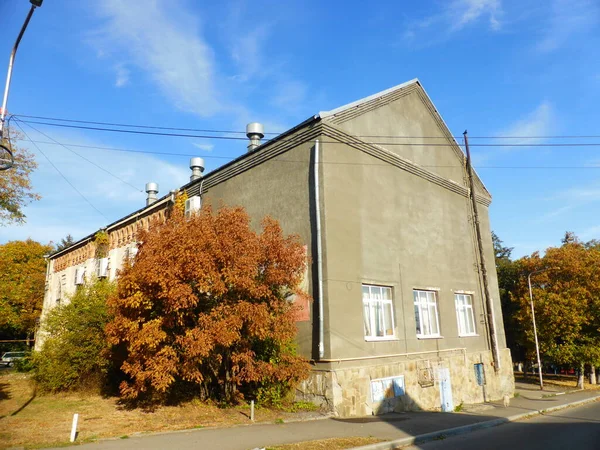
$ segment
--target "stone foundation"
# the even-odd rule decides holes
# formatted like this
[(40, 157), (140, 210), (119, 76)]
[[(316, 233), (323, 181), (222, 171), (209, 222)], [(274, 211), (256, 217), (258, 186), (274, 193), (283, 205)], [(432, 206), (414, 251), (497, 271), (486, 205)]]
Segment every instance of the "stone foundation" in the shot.
[[(500, 351), (501, 369), (496, 373), (492, 364), (491, 352), (467, 353), (459, 350), (435, 355), (417, 355), (413, 358), (400, 357), (370, 360), (345, 361), (338, 363), (329, 363), (329, 369), (317, 364), (308, 380), (304, 381), (298, 388), (297, 397), (328, 408), (341, 417), (360, 416), (404, 411), (425, 410), (442, 410), (442, 386), (448, 386), (442, 380), (444, 369), (448, 369), (450, 387), (444, 392), (451, 393), (451, 397), (445, 395), (446, 409), (456, 407), (462, 403), (471, 404), (499, 400), (505, 395), (514, 395), (514, 381), (510, 351), (506, 349)], [(474, 364), (482, 364), (484, 384), (479, 386)]]

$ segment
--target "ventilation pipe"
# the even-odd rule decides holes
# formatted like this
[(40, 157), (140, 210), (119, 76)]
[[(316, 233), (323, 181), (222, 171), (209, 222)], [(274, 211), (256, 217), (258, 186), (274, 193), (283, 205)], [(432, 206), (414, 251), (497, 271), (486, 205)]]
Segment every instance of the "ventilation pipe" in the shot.
[(247, 147), (248, 152), (249, 152), (257, 148), (261, 144), (260, 140), (264, 137), (264, 126), (260, 123), (255, 122), (249, 123), (246, 127), (246, 134), (250, 141)]
[(148, 206), (154, 203), (158, 200), (157, 193), (158, 195), (159, 188), (158, 184), (153, 182), (150, 182), (145, 184), (145, 190), (148, 195), (146, 201), (146, 206)]
[(193, 181), (197, 179), (202, 178), (202, 174), (205, 168), (204, 162), (203, 158), (198, 157), (194, 157), (190, 159), (190, 169), (192, 170), (192, 174), (190, 177), (190, 181)]

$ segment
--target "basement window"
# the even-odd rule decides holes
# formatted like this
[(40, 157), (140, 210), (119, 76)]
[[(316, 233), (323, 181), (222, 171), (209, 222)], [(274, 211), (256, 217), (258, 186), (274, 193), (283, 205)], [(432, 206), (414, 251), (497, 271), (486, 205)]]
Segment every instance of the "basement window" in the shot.
[(418, 338), (441, 338), (440, 333), (437, 296), (436, 291), (414, 290), (414, 304), (416, 327), (416, 333)]
[(395, 332), (392, 297), (392, 287), (369, 285), (363, 284), (362, 287), (364, 323), (364, 334), (366, 340), (378, 340), (393, 339)]

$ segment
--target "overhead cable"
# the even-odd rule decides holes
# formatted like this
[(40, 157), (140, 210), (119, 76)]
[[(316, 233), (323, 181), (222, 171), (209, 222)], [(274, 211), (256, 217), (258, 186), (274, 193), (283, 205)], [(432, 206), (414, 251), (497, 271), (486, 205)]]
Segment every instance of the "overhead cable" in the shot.
[[(25, 120), (20, 119), (26, 123), (31, 123), (59, 127), (119, 133), (171, 137), (199, 138), (206, 139), (246, 141), (248, 139), (243, 137), (189, 134), (177, 133), (156, 132), (135, 130), (127, 130), (112, 128), (84, 126)], [(600, 146), (600, 142), (594, 143), (519, 143), (507, 144), (491, 143), (473, 144), (470, 146), (485, 147), (596, 147)], [(455, 147), (457, 144), (451, 144), (403, 142), (364, 142), (373, 145), (398, 146), (444, 147)], [(324, 143), (337, 144), (341, 143), (354, 144), (354, 142), (339, 140), (333, 141), (321, 141)], [(288, 142), (295, 141), (298, 139), (281, 139), (273, 138), (281, 142)], [(267, 139), (262, 145), (272, 141)]]
[[(71, 149), (66, 145), (56, 140), (47, 134), (41, 131), (29, 124), (26, 124), (33, 130), (49, 139), (54, 143), (62, 147), (96, 167), (118, 180), (134, 189), (137, 192), (143, 193), (144, 191), (118, 176), (111, 172), (107, 169), (101, 166), (75, 151)], [(17, 118), (16, 120), (21, 120)]]
[[(76, 188), (60, 170), (41, 149), (36, 143), (32, 143), (36, 148), (46, 159), (50, 164), (66, 182), (70, 185), (73, 190), (99, 214), (107, 221), (109, 221), (109, 219), (95, 206), (92, 203), (80, 190)], [(18, 122), (16, 122), (17, 126), (28, 139), (29, 137), (25, 130), (21, 126)]]

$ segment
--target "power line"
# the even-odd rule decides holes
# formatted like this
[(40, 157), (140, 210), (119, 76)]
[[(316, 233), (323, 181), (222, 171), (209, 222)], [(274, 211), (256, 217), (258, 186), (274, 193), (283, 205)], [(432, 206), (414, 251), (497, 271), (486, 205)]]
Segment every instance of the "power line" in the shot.
[[(141, 154), (156, 155), (179, 156), (186, 157), (201, 156), (206, 159), (210, 158), (215, 159), (232, 160), (236, 158), (232, 157), (205, 155), (171, 152), (159, 152), (100, 146), (69, 144), (67, 146), (111, 151), (136, 153)], [(558, 169), (574, 170), (579, 169), (600, 169), (600, 165), (596, 166), (484, 166), (482, 165), (475, 168), (480, 169), (498, 169), (503, 170), (522, 169), (526, 170), (531, 169), (549, 170)], [(373, 166), (390, 166), (386, 163), (358, 163), (335, 161), (322, 161), (321, 164), (332, 165), (350, 165)], [(25, 142), (53, 145), (64, 145), (59, 142), (42, 141), (27, 139), (16, 139)], [(454, 168), (462, 170), (462, 166), (452, 165), (420, 165), (420, 167), (429, 168)], [(272, 160), (278, 162), (299, 163), (307, 164), (307, 160), (297, 160), (281, 159), (277, 157)]]
[[(41, 131), (29, 124), (26, 124), (35, 131), (42, 135), (51, 140), (56, 144), (61, 146), (70, 152), (74, 154), (108, 174), (125, 184), (133, 188), (137, 192), (143, 193), (144, 191), (111, 172), (110, 171), (94, 162), (82, 155), (69, 148), (64, 144), (57, 141), (53, 138), (47, 134)], [(15, 120), (20, 121), (18, 118)]]
[[(78, 120), (62, 118), (57, 118), (40, 116), (17, 114), (13, 114), (14, 116), (35, 119), (47, 120), (65, 122), (87, 124), (122, 127), (129, 128), (152, 129), (178, 131), (205, 132), (210, 133), (245, 134), (247, 133), (244, 131), (218, 130), (205, 129), (187, 128), (169, 127), (146, 125), (142, 125), (94, 121)], [(277, 135), (281, 133), (267, 132), (263, 134)]]
[[(246, 131), (203, 129), (193, 128), (168, 127), (151, 125), (144, 125), (83, 120), (20, 114), (13, 114), (13, 116), (18, 117), (73, 123), (131, 128), (149, 129), (211, 133), (238, 134), (246, 135)], [(469, 136), (469, 139), (589, 139), (600, 138), (600, 135), (541, 135), (537, 136)], [(357, 137), (376, 138), (418, 139), (448, 139), (448, 137), (442, 136), (410, 136), (388, 135), (356, 135)], [(282, 133), (269, 132), (265, 132), (264, 135), (278, 135)], [(462, 136), (453, 136), (454, 139), (462, 139)], [(244, 140), (246, 138), (237, 138)]]
[[(138, 150), (114, 147), (99, 146), (75, 144), (67, 143), (68, 147), (73, 147), (93, 149), (135, 153), (156, 155), (179, 156), (186, 156), (188, 157), (201, 156), (206, 159), (225, 159), (230, 160), (234, 159), (233, 157), (217, 156), (194, 153), (163, 152), (161, 151), (150, 151)], [(13, 138), (13, 139), (25, 142), (33, 142), (41, 144), (56, 145), (61, 145), (54, 142), (25, 139)]]
[[(92, 204), (90, 200), (85, 197), (82, 192), (77, 189), (49, 158), (41, 149), (36, 143), (32, 143), (36, 148), (47, 160), (51, 165), (68, 184), (97, 212), (107, 221), (110, 221), (101, 211)], [(21, 126), (17, 121), (17, 125), (24, 135), (29, 139), (29, 137), (25, 130)]]
[[(173, 133), (157, 132), (134, 130), (126, 130), (110, 128), (73, 125), (34, 121), (26, 121), (20, 120), (25, 123), (32, 123), (51, 126), (107, 132), (170, 137), (179, 137), (209, 139), (226, 140), (246, 141), (247, 139), (243, 137), (202, 135), (191, 134)], [(526, 144), (522, 143), (506, 144), (489, 143), (477, 144), (472, 144), (472, 146), (483, 147), (596, 147), (600, 146), (600, 142), (596, 143), (536, 143)], [(374, 145), (397, 146), (412, 146), (435, 147), (454, 147), (455, 144), (421, 143), (407, 142), (400, 143), (394, 142), (368, 142), (366, 143)], [(340, 143), (353, 144), (350, 142), (340, 140), (338, 141), (322, 141), (322, 143), (338, 144)], [(290, 142), (296, 139), (281, 139), (282, 142)], [(263, 145), (269, 142), (271, 141), (266, 141)]]

